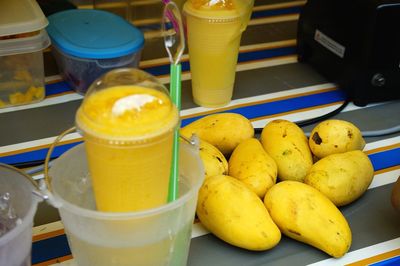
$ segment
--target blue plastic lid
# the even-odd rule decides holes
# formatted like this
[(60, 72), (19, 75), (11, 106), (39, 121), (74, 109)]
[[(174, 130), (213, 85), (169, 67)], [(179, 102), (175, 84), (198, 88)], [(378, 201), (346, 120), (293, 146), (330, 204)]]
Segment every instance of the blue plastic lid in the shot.
[(81, 58), (100, 59), (115, 58), (137, 52), (144, 46), (144, 38), (142, 32), (127, 21), (120, 17), (109, 12), (98, 10), (73, 9), (56, 13), (48, 17), (49, 25), (46, 29), (52, 41), (53, 45), (57, 46), (63, 53)]

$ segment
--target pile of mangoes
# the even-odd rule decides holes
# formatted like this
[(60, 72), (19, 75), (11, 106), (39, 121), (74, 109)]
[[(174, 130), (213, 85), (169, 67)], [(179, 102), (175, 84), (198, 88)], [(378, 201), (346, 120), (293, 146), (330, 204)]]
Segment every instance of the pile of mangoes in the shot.
[(342, 257), (349, 250), (352, 240), (351, 228), (338, 207), (350, 204), (365, 193), (373, 179), (374, 169), (367, 155), (362, 151), (365, 143), (360, 131), (354, 124), (343, 120), (326, 120), (318, 124), (312, 131), (309, 138), (305, 134), (301, 128), (291, 121), (279, 119), (273, 120), (263, 128), (260, 138), (256, 138), (251, 122), (243, 116), (235, 113), (223, 113), (209, 115), (197, 120), (181, 129), (181, 135), (188, 137), (195, 133), (200, 139), (200, 156), (204, 164), (206, 178), (200, 189), (196, 213), (200, 221), (209, 231), (222, 240), (235, 246), (250, 250), (261, 251), (273, 248), (280, 242), (281, 234), (315, 247), (336, 258)]

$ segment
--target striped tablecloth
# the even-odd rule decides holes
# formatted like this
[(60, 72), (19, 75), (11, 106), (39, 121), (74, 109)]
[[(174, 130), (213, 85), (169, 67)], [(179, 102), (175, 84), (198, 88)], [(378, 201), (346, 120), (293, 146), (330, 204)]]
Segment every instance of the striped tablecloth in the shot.
[[(187, 53), (183, 57), (182, 67), (183, 73), (182, 126), (208, 114), (222, 112), (231, 112), (240, 113), (250, 119), (256, 128), (261, 128), (270, 120), (278, 118), (300, 121), (327, 113), (339, 107), (347, 96), (333, 84), (328, 82), (307, 65), (297, 63), (296, 54), (296, 25), (299, 13), (305, 1), (263, 0), (256, 0), (251, 21), (247, 30), (243, 35), (236, 78), (234, 98), (228, 106), (221, 108), (205, 108), (196, 106), (191, 100), (190, 71)], [(191, 249), (188, 264), (195, 265), (400, 265), (400, 216), (391, 208), (389, 200), (391, 186), (400, 174), (400, 133), (386, 136), (366, 138), (367, 144), (365, 149), (374, 166), (375, 177), (368, 191), (360, 200), (348, 207), (342, 209), (353, 230), (353, 244), (348, 254), (339, 260), (331, 258), (313, 248), (286, 238), (273, 250), (265, 252), (247, 252), (228, 245), (214, 237), (196, 221), (193, 226)], [(50, 145), (59, 133), (73, 125), (74, 113), (83, 97), (75, 92), (61, 78), (54, 69), (46, 68), (46, 99), (38, 103), (8, 108), (0, 109), (0, 123), (2, 127), (0, 134), (0, 162), (17, 165), (22, 165), (43, 160)], [(59, 220), (33, 227), (32, 265), (50, 265), (59, 263), (63, 265), (75, 265), (67, 241), (62, 224)], [(353, 122), (363, 130), (375, 130), (400, 124), (400, 101), (393, 101), (360, 107), (350, 104), (336, 117)], [(140, 68), (151, 73), (167, 84), (169, 80), (169, 62), (159, 34), (159, 20), (155, 18), (151, 20), (133, 21), (145, 32), (146, 42)], [(70, 148), (83, 141), (77, 132), (67, 135), (53, 153), (55, 158)], [(49, 51), (45, 50), (45, 61), (47, 66), (55, 64)], [(33, 176), (38, 179), (44, 177), (40, 173)], [(304, 128), (306, 132), (311, 131), (312, 125)]]

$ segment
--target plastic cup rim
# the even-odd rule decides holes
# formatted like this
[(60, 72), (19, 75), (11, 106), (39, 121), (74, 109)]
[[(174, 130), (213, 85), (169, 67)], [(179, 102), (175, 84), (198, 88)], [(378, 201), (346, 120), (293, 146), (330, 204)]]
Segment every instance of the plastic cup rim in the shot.
[(193, 8), (188, 4), (185, 3), (184, 7), (183, 8), (183, 12), (186, 16), (188, 15), (201, 19), (210, 20), (214, 22), (221, 22), (219, 23), (235, 21), (240, 19), (243, 17), (243, 13), (238, 13), (231, 10), (222, 10), (222, 13), (230, 14), (228, 16), (224, 16), (218, 15), (215, 16), (211, 15), (213, 11), (201, 10), (197, 10)]

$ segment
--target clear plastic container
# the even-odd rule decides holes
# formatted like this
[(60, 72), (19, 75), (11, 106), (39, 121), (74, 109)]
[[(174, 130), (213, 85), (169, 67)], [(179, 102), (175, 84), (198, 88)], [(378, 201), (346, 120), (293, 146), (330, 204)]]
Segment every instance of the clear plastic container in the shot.
[(177, 200), (158, 207), (141, 211), (125, 212), (103, 212), (96, 210), (92, 184), (88, 169), (84, 144), (79, 145), (69, 150), (56, 160), (49, 173), (52, 178), (53, 204), (58, 207), (76, 265), (117, 266), (146, 265), (157, 266), (162, 265), (181, 266), (186, 265), (190, 246), (192, 225), (195, 213), (198, 191), (204, 179), (204, 170), (199, 156), (197, 147), (182, 142), (180, 146), (179, 177), (179, 195)]
[(8, 1), (7, 4), (0, 4), (0, 104), (0, 108), (36, 102), (45, 98), (44, 77), (43, 50), (50, 45), (50, 40), (44, 28), (47, 26), (48, 22), (40, 8), (35, 1), (29, 0), (22, 0), (18, 1)]
[(81, 94), (85, 94), (91, 83), (105, 73), (113, 69), (121, 67), (138, 67), (141, 55), (140, 52), (133, 53), (123, 56), (112, 58), (98, 59), (82, 58), (70, 55), (65, 53), (55, 45), (52, 50), (59, 70), (63, 77), (75, 91)]
[[(13, 265), (18, 266), (27, 266), (31, 264), (32, 230), (34, 216), (36, 212), (37, 206), (41, 199), (33, 194), (34, 187), (25, 174), (14, 168), (4, 164), (0, 164), (0, 191), (1, 203), (0, 226), (2, 229), (7, 228), (5, 233), (0, 234), (0, 265), (9, 266)], [(8, 217), (3, 217), (6, 211)], [(8, 201), (4, 201), (6, 195)], [(10, 212), (13, 215), (9, 216)]]
[(35, 0), (20, 0), (16, 1), (0, 1), (0, 36), (7, 36), (26, 33), (33, 32), (43, 29), (47, 26), (48, 22), (42, 11), (39, 6)]
[(144, 43), (144, 37), (142, 32), (122, 18), (109, 12), (98, 10), (81, 10), (78, 9), (59, 12), (48, 17), (50, 22), (47, 30), (52, 41), (54, 55), (61, 74), (74, 90), (81, 94), (85, 94), (90, 84), (104, 73), (116, 68), (127, 67), (138, 67), (141, 53)]

